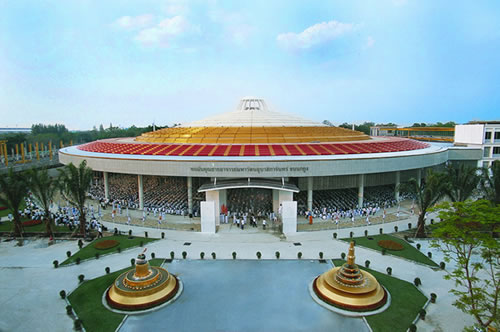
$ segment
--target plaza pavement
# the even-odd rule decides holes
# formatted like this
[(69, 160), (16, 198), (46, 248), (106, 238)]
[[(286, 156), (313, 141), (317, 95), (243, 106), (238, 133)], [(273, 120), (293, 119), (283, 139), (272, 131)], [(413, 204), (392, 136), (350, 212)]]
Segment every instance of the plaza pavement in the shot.
[[(47, 246), (47, 239), (26, 240), (24, 246), (18, 248), (15, 241), (5, 242), (3, 238), (0, 247), (0, 324), (0, 331), (71, 331), (74, 323), (66, 314), (66, 302), (60, 299), (59, 291), (63, 289), (68, 293), (78, 286), (78, 274), (84, 274), (87, 280), (103, 275), (106, 265), (113, 271), (130, 266), (130, 258), (136, 257), (143, 249), (137, 248), (126, 250), (121, 253), (104, 256), (97, 260), (91, 260), (67, 267), (53, 268), (52, 261), (56, 259), (60, 262), (64, 261), (68, 250), (73, 252), (78, 250), (77, 241), (59, 241), (51, 246)], [(218, 234), (204, 234), (197, 232), (164, 230), (109, 223), (103, 223), (111, 230), (115, 227), (124, 232), (132, 229), (134, 235), (143, 236), (146, 229), (152, 238), (161, 238), (161, 232), (165, 232), (165, 238), (148, 245), (148, 257), (152, 251), (159, 257), (169, 257), (170, 251), (174, 251), (179, 258), (183, 250), (188, 253), (187, 259), (199, 259), (199, 252), (205, 252), (205, 259), (211, 259), (210, 253), (215, 252), (218, 259), (232, 259), (232, 251), (237, 252), (237, 259), (256, 259), (256, 252), (260, 250), (263, 259), (275, 259), (275, 252), (279, 251), (282, 259), (296, 259), (299, 251), (303, 253), (303, 259), (318, 259), (320, 251), (324, 253), (324, 258), (339, 258), (342, 251), (347, 253), (348, 243), (332, 238), (333, 231), (300, 232), (285, 239), (271, 233), (266, 233), (253, 229), (243, 230), (223, 225)], [(425, 321), (419, 320), (417, 324), (418, 331), (461, 331), (463, 327), (474, 324), (473, 319), (452, 306), (454, 297), (447, 291), (454, 286), (453, 282), (444, 280), (445, 272), (389, 255), (382, 256), (379, 252), (361, 247), (356, 247), (356, 260), (359, 265), (363, 265), (365, 260), (371, 260), (370, 268), (384, 273), (388, 266), (392, 267), (394, 277), (412, 282), (416, 276), (423, 280), (420, 288), (427, 298), (432, 291), (437, 294), (437, 304), (429, 304)], [(395, 224), (402, 230), (406, 229), (409, 221), (415, 228), (416, 216), (411, 216), (407, 219), (381, 225), (340, 229), (336, 231), (339, 238), (348, 237), (351, 230), (355, 236), (363, 236), (365, 228), (371, 234), (379, 234), (379, 228), (383, 228), (385, 234), (393, 232)], [(423, 252), (431, 251), (436, 262), (442, 261), (442, 254), (429, 247), (427, 241), (420, 241)], [(190, 241), (189, 247), (183, 244)], [(293, 244), (300, 243), (300, 247)]]

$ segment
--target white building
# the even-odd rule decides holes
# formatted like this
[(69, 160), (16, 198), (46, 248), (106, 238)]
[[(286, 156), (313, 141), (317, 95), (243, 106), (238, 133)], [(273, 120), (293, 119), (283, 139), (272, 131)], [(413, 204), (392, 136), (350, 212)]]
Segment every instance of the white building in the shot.
[(478, 167), (490, 167), (494, 160), (500, 160), (500, 121), (472, 121), (467, 124), (455, 126), (455, 135), (454, 142), (455, 146), (463, 146), (481, 148), (483, 151), (483, 155), (482, 159), (478, 161)]

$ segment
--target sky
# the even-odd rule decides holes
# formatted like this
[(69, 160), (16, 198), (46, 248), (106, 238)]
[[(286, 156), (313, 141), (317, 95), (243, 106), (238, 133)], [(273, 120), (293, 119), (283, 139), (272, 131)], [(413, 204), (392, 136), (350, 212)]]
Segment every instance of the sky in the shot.
[(335, 124), (370, 121), (381, 123), (393, 122), (402, 125), (423, 122), (429, 123), (453, 121), (463, 123), (473, 120), (500, 120), (500, 1), (432, 0), (352, 0), (348, 1), (258, 0), (246, 1), (222, 0), (112, 0), (100, 1), (0, 0), (0, 127), (29, 127), (34, 123), (50, 124), (61, 123), (73, 130), (86, 130), (101, 124), (123, 127), (185, 123), (235, 109), (240, 98), (250, 96), (263, 97), (273, 110), (292, 113), (320, 122), (327, 119)]

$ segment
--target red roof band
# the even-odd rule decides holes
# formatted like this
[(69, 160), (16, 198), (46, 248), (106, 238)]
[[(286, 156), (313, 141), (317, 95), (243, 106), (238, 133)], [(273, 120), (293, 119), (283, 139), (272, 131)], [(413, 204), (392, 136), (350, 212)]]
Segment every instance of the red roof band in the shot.
[(194, 156), (205, 157), (209, 156), (220, 157), (236, 157), (240, 156), (247, 157), (270, 156), (307, 156), (330, 155), (357, 154), (395, 152), (417, 150), (429, 147), (429, 144), (405, 138), (392, 138), (390, 139), (352, 143), (317, 143), (275, 144), (256, 144), (252, 145), (238, 144), (158, 144), (150, 143), (146, 144), (122, 143), (117, 140), (102, 140), (89, 143), (78, 146), (78, 149), (89, 152), (134, 155), (182, 156)]

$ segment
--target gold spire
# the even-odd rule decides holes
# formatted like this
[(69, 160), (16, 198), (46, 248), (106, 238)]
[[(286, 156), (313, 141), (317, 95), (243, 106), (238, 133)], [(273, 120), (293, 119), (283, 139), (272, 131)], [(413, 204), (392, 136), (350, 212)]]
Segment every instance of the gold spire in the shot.
[(355, 265), (355, 261), (354, 246), (354, 242), (352, 241), (351, 240), (350, 245), (347, 258), (347, 264), (351, 266)]

